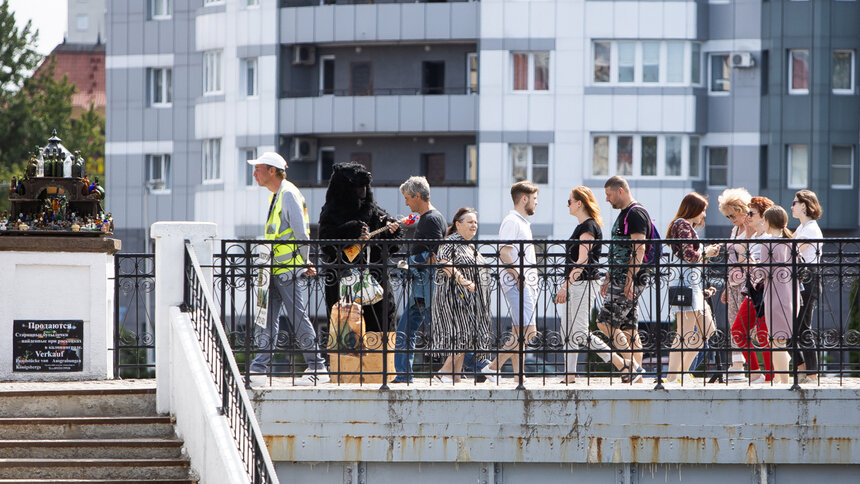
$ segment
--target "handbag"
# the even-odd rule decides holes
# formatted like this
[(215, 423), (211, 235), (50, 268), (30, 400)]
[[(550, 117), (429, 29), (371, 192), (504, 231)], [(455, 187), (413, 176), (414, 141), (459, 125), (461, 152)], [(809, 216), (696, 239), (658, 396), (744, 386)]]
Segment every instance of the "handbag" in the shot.
[(360, 270), (356, 268), (353, 268), (339, 280), (339, 289), (340, 299), (357, 303), (361, 305), (372, 305), (382, 300), (384, 292), (383, 288), (367, 269)]
[[(692, 288), (685, 285), (683, 274), (679, 274), (680, 285), (669, 286), (668, 291), (668, 304), (672, 306), (688, 307), (693, 305), (693, 292)], [(682, 267), (684, 260), (682, 256), (678, 257), (681, 262)], [(679, 267), (679, 273), (683, 268)]]

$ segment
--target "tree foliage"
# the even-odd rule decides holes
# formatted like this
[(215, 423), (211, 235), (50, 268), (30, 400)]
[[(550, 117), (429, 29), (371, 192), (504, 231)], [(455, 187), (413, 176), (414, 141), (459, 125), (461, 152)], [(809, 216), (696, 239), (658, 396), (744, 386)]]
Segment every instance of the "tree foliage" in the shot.
[[(30, 21), (21, 29), (16, 28), (14, 15), (10, 10), (7, 0), (0, 0), (0, 127), (0, 180), (7, 187), (12, 177), (20, 175), (27, 161), (37, 146), (45, 146), (54, 128), (63, 140), (63, 144), (72, 151), (79, 149), (88, 160), (87, 167), (92, 174), (104, 179), (104, 141), (105, 126), (104, 119), (92, 106), (77, 119), (72, 119), (72, 97), (76, 89), (65, 76), (57, 80), (54, 75), (55, 62), (51, 58), (35, 77), (31, 75), (45, 58), (35, 50), (38, 31), (33, 29)], [(2, 189), (0, 193), (0, 210), (9, 209), (8, 190)]]

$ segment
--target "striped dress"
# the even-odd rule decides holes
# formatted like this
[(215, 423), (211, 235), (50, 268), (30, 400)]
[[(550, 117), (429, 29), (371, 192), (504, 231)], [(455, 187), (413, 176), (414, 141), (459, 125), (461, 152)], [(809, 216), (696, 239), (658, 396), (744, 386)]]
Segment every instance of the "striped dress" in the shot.
[[(432, 346), (436, 355), (449, 356), (451, 350), (471, 350), (475, 351), (490, 350), (491, 344), (489, 301), (490, 301), (489, 273), (486, 268), (473, 267), (485, 263), (484, 259), (477, 251), (476, 246), (469, 244), (443, 244), (438, 249), (437, 259), (453, 265), (468, 279), (474, 282), (477, 286), (475, 291), (470, 291), (456, 282), (455, 277), (447, 275), (444, 270), (437, 270), (432, 303)], [(449, 236), (444, 240), (463, 241), (463, 237), (456, 233)], [(482, 359), (486, 356), (478, 354), (477, 358)]]

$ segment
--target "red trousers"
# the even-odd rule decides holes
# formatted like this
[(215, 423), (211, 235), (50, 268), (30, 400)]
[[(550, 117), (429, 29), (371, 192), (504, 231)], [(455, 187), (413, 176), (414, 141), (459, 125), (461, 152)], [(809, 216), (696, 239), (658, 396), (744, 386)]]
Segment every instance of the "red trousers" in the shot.
[[(748, 297), (743, 300), (732, 326), (732, 333), (734, 341), (737, 347), (742, 348), (753, 348), (752, 339), (750, 335), (752, 329), (751, 322), (756, 330), (755, 339), (758, 347), (765, 348), (769, 346), (768, 339), (768, 329), (764, 318), (757, 318), (753, 303)], [(763, 351), (764, 364), (766, 371), (765, 375), (766, 381), (772, 380), (773, 376), (772, 353), (769, 351)], [(757, 356), (754, 351), (744, 351), (742, 353), (749, 366), (750, 371), (757, 371), (760, 369)]]

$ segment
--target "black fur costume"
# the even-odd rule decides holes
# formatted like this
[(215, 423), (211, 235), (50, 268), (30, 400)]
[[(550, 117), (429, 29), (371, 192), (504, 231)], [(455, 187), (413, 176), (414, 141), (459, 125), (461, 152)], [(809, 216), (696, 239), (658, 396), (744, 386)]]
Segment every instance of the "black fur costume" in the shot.
[[(371, 232), (380, 228), (396, 220), (375, 203), (370, 187), (372, 176), (360, 163), (335, 163), (326, 195), (326, 202), (322, 209), (319, 222), (319, 239), (358, 239), (362, 232), (362, 226), (366, 224)], [(345, 271), (344, 266), (350, 264), (342, 251), (343, 247), (330, 245), (322, 247), (325, 263), (337, 265), (326, 271), (326, 307), (329, 312), (339, 297), (339, 286), (338, 282)], [(396, 327), (396, 308), (394, 298), (390, 287), (385, 287), (385, 297), (375, 305), (364, 307), (364, 316), (367, 331), (380, 331)], [(403, 237), (402, 225), (393, 234), (386, 230), (373, 239), (398, 239)], [(380, 263), (382, 259), (382, 249), (378, 244), (371, 247), (370, 263)], [(363, 264), (366, 260), (366, 248), (354, 259), (353, 264)], [(399, 248), (394, 245), (388, 245), (388, 254), (390, 258)], [(366, 187), (366, 195), (360, 200), (356, 188)], [(376, 270), (371, 270), (374, 277), (384, 284), (382, 275)], [(386, 299), (388, 305), (386, 325), (383, 312)]]

